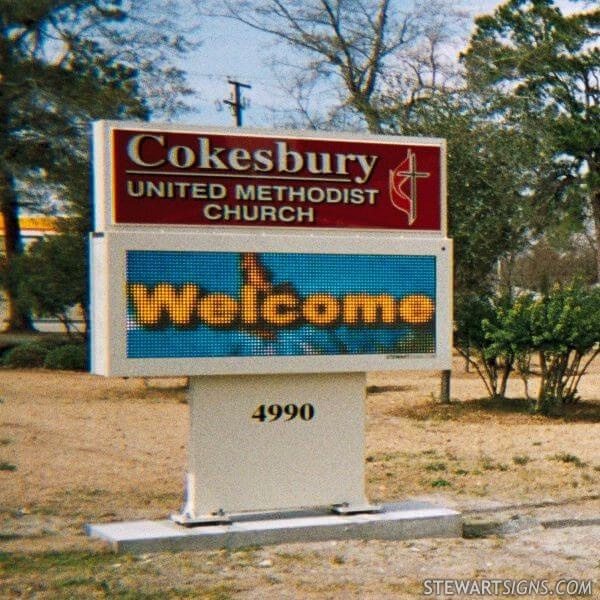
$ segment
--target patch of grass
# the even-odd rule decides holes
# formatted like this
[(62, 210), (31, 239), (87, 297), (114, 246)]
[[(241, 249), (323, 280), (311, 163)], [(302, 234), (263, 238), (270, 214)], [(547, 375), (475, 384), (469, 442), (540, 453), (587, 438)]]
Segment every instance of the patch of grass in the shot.
[(562, 452), (564, 453), (559, 453), (553, 456), (554, 460), (568, 464), (572, 464), (579, 468), (582, 468), (588, 465), (584, 462), (577, 456), (572, 454)]
[[(99, 592), (103, 597), (117, 598), (121, 600), (161, 600), (165, 598), (201, 598), (211, 600), (228, 600), (234, 597), (236, 589), (227, 584), (186, 587), (172, 587), (158, 579), (152, 581), (145, 572), (141, 580), (137, 558), (125, 555), (117, 559), (113, 553), (59, 552), (52, 552), (29, 555), (3, 552), (0, 555), (0, 570), (7, 579), (11, 579), (13, 586), (25, 586), (29, 589), (36, 589), (51, 593), (49, 597), (66, 598), (87, 598), (98, 597)], [(111, 568), (117, 560), (128, 565), (128, 574), (134, 579), (138, 579), (144, 585), (130, 585), (120, 580), (121, 573)]]
[(472, 472), (467, 469), (457, 469), (454, 472), (455, 475), (470, 475), (471, 473)]
[(341, 565), (346, 563), (346, 560), (344, 556), (340, 554), (335, 554), (335, 555), (331, 557), (331, 563), (335, 565)]
[[(232, 595), (235, 590), (235, 588), (222, 584), (223, 585), (216, 586), (204, 591), (200, 597), (196, 590), (187, 590), (187, 596), (180, 595), (179, 597), (197, 598), (201, 597), (207, 600), (231, 600), (234, 596)], [(162, 598), (164, 598), (163, 594)]]
[(107, 595), (104, 597), (116, 598), (120, 600), (162, 600), (165, 598), (202, 598), (208, 600), (229, 600), (233, 597), (231, 594), (232, 590), (229, 586), (221, 585), (197, 590), (174, 588), (167, 588), (162, 590), (152, 591), (143, 591), (138, 588), (129, 588), (118, 582), (112, 585), (105, 580), (95, 584), (96, 589)]
[(600, 465), (596, 465), (595, 467), (594, 465), (594, 470), (600, 472)]
[(401, 392), (410, 389), (410, 386), (394, 385), (371, 385), (367, 387), (367, 394), (376, 394), (388, 392)]
[(433, 462), (435, 463), (430, 463), (425, 466), (425, 470), (428, 471), (433, 472), (437, 472), (446, 471), (447, 469), (446, 464), (443, 462)]
[(498, 463), (488, 456), (481, 456), (481, 466), (484, 471), (508, 471), (508, 465), (502, 463)]
[(56, 581), (56, 586), (60, 588), (77, 587), (86, 585), (93, 584), (95, 581), (93, 576), (86, 577), (79, 576), (69, 577), (64, 579)]
[(431, 487), (450, 487), (451, 483), (448, 481), (444, 479), (438, 479), (432, 482), (431, 483)]
[(382, 463), (391, 462), (395, 460), (399, 457), (399, 453), (391, 453), (381, 452), (379, 453), (375, 453), (367, 457), (367, 462), (371, 463), (375, 463), (377, 462)]
[[(548, 418), (531, 412), (531, 402), (523, 398), (508, 398), (491, 400), (489, 397), (483, 398), (457, 401), (449, 405), (442, 405), (437, 401), (433, 400), (417, 404), (403, 404), (395, 406), (385, 413), (390, 416), (405, 418), (418, 422), (429, 421), (441, 421), (480, 422), (487, 421), (496, 422), (500, 421), (517, 422), (528, 424), (548, 422)], [(576, 404), (569, 406), (559, 418), (563, 422), (600, 423), (600, 409), (597, 401), (580, 401)]]
[(0, 446), (6, 446), (12, 443), (12, 440), (8, 438), (1, 438), (0, 441)]
[(5, 461), (0, 461), (0, 471), (11, 472), (13, 472), (17, 470), (17, 469), (16, 465), (10, 463)]
[(94, 498), (102, 496), (106, 496), (110, 494), (109, 490), (100, 488), (86, 488), (81, 490), (81, 495), (91, 498)]
[(24, 573), (42, 573), (56, 569), (64, 569), (73, 568), (78, 570), (91, 569), (95, 569), (115, 560), (114, 554), (104, 553), (69, 552), (52, 552), (29, 555), (24, 555), (4, 552), (0, 552), (0, 567), (3, 572), (7, 574)]
[(309, 553), (301, 552), (292, 552), (283, 551), (275, 553), (277, 558), (287, 562), (288, 561), (292, 563), (303, 564), (310, 562), (314, 562), (315, 556)]
[(514, 455), (512, 459), (515, 464), (518, 465), (523, 466), (527, 464), (531, 461), (530, 457), (526, 455)]
[(260, 547), (256, 546), (248, 546), (246, 547), (229, 550), (227, 556), (228, 560), (233, 560), (237, 565), (242, 566), (249, 566), (253, 564), (257, 561), (257, 553)]
[(483, 459), (482, 464), (482, 468), (485, 470), (495, 470), (495, 463), (490, 459)]
[(465, 522), (463, 526), (463, 538), (468, 539), (481, 539), (486, 538), (492, 535), (497, 527), (501, 524), (498, 522), (480, 522), (474, 521), (472, 522)]
[[(482, 468), (487, 471), (509, 471), (509, 466), (503, 463), (498, 463), (488, 458), (483, 458)], [(520, 459), (526, 459), (524, 463), (516, 463), (519, 464), (525, 464), (529, 461), (529, 457), (517, 457)]]

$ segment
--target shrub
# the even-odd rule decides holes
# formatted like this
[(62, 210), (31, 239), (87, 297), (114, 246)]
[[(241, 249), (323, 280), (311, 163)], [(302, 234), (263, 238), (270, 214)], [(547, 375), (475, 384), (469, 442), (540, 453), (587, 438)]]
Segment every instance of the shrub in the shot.
[(530, 338), (529, 315), (533, 301), (532, 295), (525, 294), (513, 299), (507, 296), (489, 297), (470, 296), (462, 298), (457, 302), (455, 344), (458, 351), (475, 369), (482, 380), (491, 399), (504, 398), (510, 374), (514, 370), (516, 360), (521, 364), (531, 344)]
[(531, 351), (538, 354), (542, 378), (535, 405), (535, 411), (549, 413), (558, 405), (577, 402), (577, 385), (591, 363), (600, 352), (600, 288), (594, 289), (577, 282), (567, 286), (557, 286), (547, 295), (533, 305), (531, 313), (532, 346)]
[(425, 466), (425, 470), (434, 472), (439, 471), (446, 471), (446, 464), (442, 462), (436, 462), (434, 463), (430, 463)]
[(553, 456), (554, 460), (569, 464), (573, 464), (577, 467), (582, 468), (588, 465), (584, 462), (577, 456), (572, 454), (566, 453), (560, 453)]
[(452, 486), (450, 482), (444, 479), (438, 479), (432, 482), (431, 483), (431, 487), (445, 487)]
[(44, 367), (49, 369), (62, 370), (87, 370), (87, 356), (85, 344), (67, 344), (59, 346), (48, 352), (44, 362)]
[(73, 344), (73, 340), (69, 336), (57, 334), (52, 335), (44, 335), (37, 343), (48, 351), (53, 350), (58, 347), (63, 346), (69, 344)]
[(517, 368), (525, 386), (525, 395), (529, 399), (528, 382), (531, 374), (530, 367), (532, 357), (536, 356), (540, 365), (541, 381), (532, 409), (550, 415), (558, 406), (576, 402), (579, 382), (593, 360), (600, 352), (600, 288), (594, 289), (576, 282), (569, 285), (557, 286), (548, 294), (538, 298), (531, 294), (521, 294), (515, 298), (505, 297), (482, 298), (473, 296), (461, 299), (457, 302), (455, 342), (457, 349), (476, 370), (486, 386), (490, 399), (505, 397), (509, 375)]
[(28, 368), (43, 367), (48, 350), (40, 344), (36, 342), (29, 342), (17, 346), (6, 352), (3, 358), (3, 365), (16, 368)]

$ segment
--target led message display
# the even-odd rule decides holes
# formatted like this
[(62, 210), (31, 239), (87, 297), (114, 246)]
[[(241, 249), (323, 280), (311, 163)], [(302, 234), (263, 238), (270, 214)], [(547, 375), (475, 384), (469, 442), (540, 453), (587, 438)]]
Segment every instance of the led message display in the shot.
[(436, 256), (266, 252), (126, 250), (127, 319), (126, 358), (247, 357), (382, 354), (433, 354), (436, 350)]
[(99, 122), (95, 130), (97, 154), (102, 150), (109, 165), (106, 175), (112, 180), (105, 190), (106, 197), (95, 200), (110, 205), (109, 225), (141, 224), (381, 229), (405, 231), (443, 232), (443, 167), (445, 147), (442, 140), (421, 140), (388, 136), (353, 140), (349, 134), (341, 134), (340, 139), (285, 135), (274, 133), (244, 133), (202, 129), (183, 131), (171, 127), (131, 128)]

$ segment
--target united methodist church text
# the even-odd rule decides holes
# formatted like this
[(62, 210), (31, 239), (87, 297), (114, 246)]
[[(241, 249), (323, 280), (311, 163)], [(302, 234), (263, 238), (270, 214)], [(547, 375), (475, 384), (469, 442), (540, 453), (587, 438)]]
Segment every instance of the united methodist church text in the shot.
[(326, 140), (226, 136), (117, 131), (114, 138), (115, 162), (114, 208), (117, 222), (144, 223), (159, 220), (177, 224), (238, 225), (284, 225), (293, 226), (436, 229), (440, 225), (439, 147), (400, 147), (390, 144), (364, 144), (351, 152), (347, 144)]

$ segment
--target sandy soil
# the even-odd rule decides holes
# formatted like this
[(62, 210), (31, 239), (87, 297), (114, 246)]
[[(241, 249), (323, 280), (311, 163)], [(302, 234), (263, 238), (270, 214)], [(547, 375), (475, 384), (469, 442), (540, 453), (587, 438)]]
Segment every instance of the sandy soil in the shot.
[[(468, 522), (521, 518), (519, 532), (474, 539), (298, 544), (230, 552), (159, 554), (142, 557), (116, 557), (81, 533), (84, 523), (144, 518), (161, 518), (178, 509), (182, 501), (187, 423), (185, 391), (172, 382), (108, 379), (64, 372), (0, 370), (0, 597), (87, 597), (403, 598), (421, 595), (426, 577), (530, 577), (556, 580), (563, 576), (595, 579), (597, 598), (600, 593), (600, 498), (600, 360), (581, 384), (582, 402), (560, 418), (529, 415), (518, 379), (509, 392), (516, 400), (495, 403), (482, 399), (485, 390), (474, 374), (465, 374), (461, 361), (456, 361), (450, 407), (437, 403), (438, 373), (369, 374), (367, 431), (367, 493), (372, 501), (395, 501), (405, 498), (424, 498), (462, 509)], [(544, 528), (539, 523), (566, 520), (576, 526)]]

